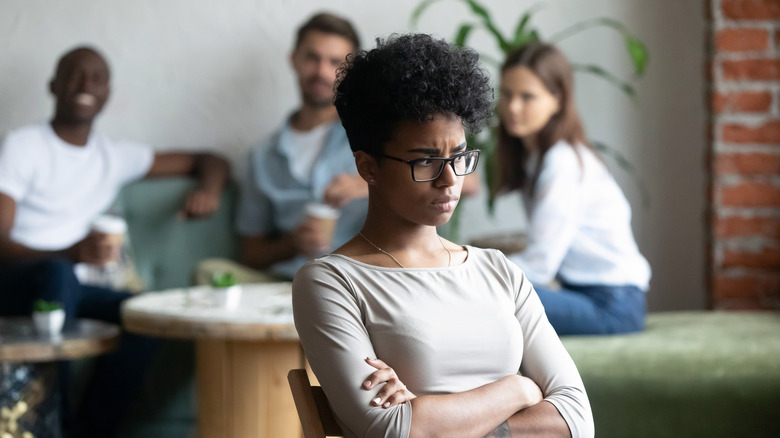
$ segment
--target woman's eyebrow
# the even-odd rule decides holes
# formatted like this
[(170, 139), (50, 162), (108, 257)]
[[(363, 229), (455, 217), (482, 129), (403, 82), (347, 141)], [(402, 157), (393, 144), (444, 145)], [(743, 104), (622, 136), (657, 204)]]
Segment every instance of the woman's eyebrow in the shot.
[[(441, 155), (441, 149), (437, 148), (416, 148), (407, 151), (413, 153), (418, 153), (430, 155)], [(464, 142), (454, 148), (454, 151), (460, 151), (466, 148), (467, 144), (468, 143)]]

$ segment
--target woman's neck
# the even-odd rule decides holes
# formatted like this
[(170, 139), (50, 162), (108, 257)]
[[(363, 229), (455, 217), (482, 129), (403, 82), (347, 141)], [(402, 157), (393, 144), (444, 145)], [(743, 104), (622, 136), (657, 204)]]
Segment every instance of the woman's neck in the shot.
[(369, 211), (364, 225), (360, 233), (353, 242), (356, 246), (351, 248), (352, 255), (358, 260), (379, 266), (413, 268), (432, 268), (453, 266), (462, 263), (465, 258), (463, 249), (442, 239), (438, 234), (435, 226), (417, 224), (392, 214), (381, 207), (369, 206)]
[(435, 246), (440, 245), (437, 230), (435, 226), (422, 225), (390, 219), (387, 214), (373, 214), (370, 208), (365, 223), (361, 230), (362, 234), (366, 237), (373, 243), (385, 250), (394, 252), (413, 251), (421, 250)]
[(523, 144), (530, 154), (538, 150), (538, 134), (533, 134), (535, 135), (530, 135), (522, 138)]

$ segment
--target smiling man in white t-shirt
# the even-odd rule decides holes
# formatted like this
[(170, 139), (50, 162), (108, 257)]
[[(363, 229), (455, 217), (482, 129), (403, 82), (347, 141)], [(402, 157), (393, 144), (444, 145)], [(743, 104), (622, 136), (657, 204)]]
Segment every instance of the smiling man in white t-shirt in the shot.
[[(184, 200), (182, 214), (188, 217), (207, 215), (218, 208), (222, 191), (230, 172), (226, 160), (211, 154), (172, 153), (156, 154), (151, 147), (133, 142), (111, 140), (93, 131), (93, 123), (110, 95), (110, 70), (105, 60), (95, 49), (82, 47), (68, 52), (59, 60), (50, 89), (56, 100), (55, 114), (50, 123), (25, 127), (8, 133), (0, 147), (0, 291), (0, 316), (30, 315), (35, 298), (62, 302), (70, 323), (79, 316), (119, 323), (120, 304), (130, 294), (79, 284), (72, 265), (80, 262), (100, 264), (112, 258), (116, 249), (106, 241), (106, 235), (90, 233), (90, 223), (107, 210), (124, 184), (144, 177), (197, 176), (201, 185)], [(82, 434), (86, 436), (112, 436), (132, 393), (137, 387), (153, 347), (143, 339), (126, 334), (117, 352), (105, 358), (85, 401)]]

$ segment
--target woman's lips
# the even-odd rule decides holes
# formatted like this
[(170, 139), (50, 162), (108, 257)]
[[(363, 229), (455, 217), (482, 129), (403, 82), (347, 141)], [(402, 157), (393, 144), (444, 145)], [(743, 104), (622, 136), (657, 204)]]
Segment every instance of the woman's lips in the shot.
[(439, 198), (430, 203), (437, 208), (443, 211), (453, 211), (457, 205), (459, 198), (457, 197), (448, 197), (444, 198)]

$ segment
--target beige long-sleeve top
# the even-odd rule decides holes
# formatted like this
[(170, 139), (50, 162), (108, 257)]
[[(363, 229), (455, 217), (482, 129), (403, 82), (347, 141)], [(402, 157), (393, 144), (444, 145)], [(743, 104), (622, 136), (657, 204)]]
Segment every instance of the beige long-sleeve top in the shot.
[(548, 322), (541, 304), (532, 286), (521, 271), (498, 251), (466, 247), (469, 256), (462, 265), (444, 268), (386, 268), (365, 264), (341, 255), (329, 255), (308, 263), (296, 275), (293, 284), (293, 305), (296, 328), (307, 357), (331, 404), (338, 420), (348, 437), (408, 437), (413, 413), (411, 403), (406, 403), (386, 409), (369, 404), (378, 390), (361, 390), (361, 384), (375, 369), (364, 361), (365, 357), (380, 358), (395, 370), (401, 381), (417, 396), (463, 392), (486, 384), (518, 371), (538, 384), (547, 400), (557, 408), (567, 423), (574, 437), (593, 436), (594, 428), (591, 410), (583, 384), (575, 365)]

